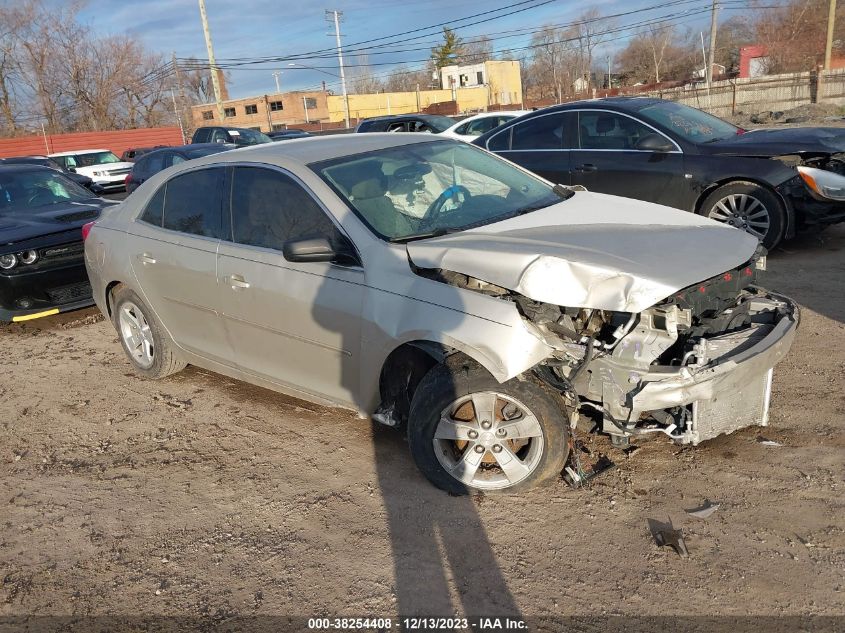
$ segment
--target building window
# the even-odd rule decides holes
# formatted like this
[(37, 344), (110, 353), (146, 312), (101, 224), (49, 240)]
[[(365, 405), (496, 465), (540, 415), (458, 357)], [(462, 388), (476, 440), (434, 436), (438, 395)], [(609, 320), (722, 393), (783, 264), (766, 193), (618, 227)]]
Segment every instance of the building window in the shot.
[(306, 97), (304, 99), (305, 108), (308, 109), (316, 109), (317, 107), (317, 102), (316, 98), (312, 98)]
[(202, 119), (205, 120), (213, 120), (214, 116), (213, 115), (213, 111), (203, 111), (202, 114)]
[(480, 85), (484, 84), (483, 72), (478, 70), (477, 75), (477, 84)]
[(234, 117), (236, 116), (236, 112), (234, 107), (226, 107), (228, 108), (224, 108), (224, 116), (227, 117)]
[(249, 105), (245, 105), (245, 114), (250, 115), (258, 114), (257, 113), (257, 105), (253, 104), (247, 104)]
[(280, 111), (284, 109), (283, 103), (280, 99), (279, 101), (271, 101), (269, 105), (270, 105), (270, 110), (275, 112), (276, 111)]

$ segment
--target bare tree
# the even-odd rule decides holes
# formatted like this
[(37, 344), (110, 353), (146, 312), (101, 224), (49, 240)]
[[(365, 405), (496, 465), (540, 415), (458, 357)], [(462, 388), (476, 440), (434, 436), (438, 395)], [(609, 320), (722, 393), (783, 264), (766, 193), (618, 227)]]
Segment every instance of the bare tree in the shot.
[(459, 59), (460, 64), (478, 64), (493, 58), (492, 47), (492, 42), (489, 37), (485, 36), (480, 37), (463, 43)]
[(373, 73), (372, 68), (369, 64), (369, 59), (367, 55), (357, 55), (351, 68), (348, 70), (349, 84), (351, 88), (350, 92), (354, 94), (363, 94), (376, 93), (383, 89), (383, 82)]

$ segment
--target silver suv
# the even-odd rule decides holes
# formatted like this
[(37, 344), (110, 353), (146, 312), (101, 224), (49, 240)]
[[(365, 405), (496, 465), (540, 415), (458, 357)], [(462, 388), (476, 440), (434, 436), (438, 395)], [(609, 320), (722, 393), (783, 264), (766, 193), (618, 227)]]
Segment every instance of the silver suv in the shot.
[(178, 165), (149, 178), (132, 196), (87, 229), (86, 260), (96, 302), (118, 330), (126, 354), (141, 377), (162, 378), (191, 364), (319, 403), (348, 408), (406, 432), (414, 460), (428, 480), (450, 492), (522, 490), (558, 476), (568, 460), (570, 429), (588, 415), (619, 444), (644, 433), (663, 433), (681, 443), (694, 443), (750, 425), (766, 424), (773, 367), (791, 347), (799, 316), (792, 301), (754, 286), (756, 271), (763, 263), (756, 239), (744, 232), (695, 215), (652, 204), (557, 186), (477, 147), (425, 134), (367, 134), (304, 139), (217, 154)]

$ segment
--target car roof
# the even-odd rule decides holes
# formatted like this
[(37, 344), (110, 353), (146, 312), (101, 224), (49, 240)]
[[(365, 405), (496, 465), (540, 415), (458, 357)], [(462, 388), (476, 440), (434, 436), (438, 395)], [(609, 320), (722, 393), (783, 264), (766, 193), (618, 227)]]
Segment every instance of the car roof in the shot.
[(43, 155), (23, 155), (25, 156), (20, 156), (6, 157), (0, 158), (0, 162), (10, 161), (25, 160), (31, 160), (35, 159), (40, 160), (46, 160), (50, 157)]
[(0, 173), (5, 174), (10, 174), (43, 170), (55, 174), (60, 172), (50, 167), (42, 165), (26, 164), (0, 164)]
[(453, 142), (460, 145), (463, 142), (425, 133), (371, 133), (367, 134), (347, 134), (324, 136), (310, 136), (291, 140), (285, 143), (264, 144), (226, 151), (195, 160), (207, 163), (252, 161), (278, 164), (287, 161), (292, 161), (302, 164), (307, 164), (389, 148), (431, 142)]
[(665, 102), (665, 100), (649, 97), (632, 97), (622, 96), (620, 97), (611, 97), (576, 101), (546, 108), (541, 111), (545, 112), (572, 109), (580, 109), (586, 106), (594, 107), (607, 108), (622, 111), (637, 111), (645, 107), (656, 104)]
[(450, 118), (443, 115), (436, 115), (412, 113), (410, 114), (384, 115), (364, 119), (360, 122), (394, 121), (411, 119), (428, 120), (446, 118)]
[(68, 151), (48, 154), (49, 157), (56, 157), (63, 156), (84, 154), (88, 153), (111, 152), (111, 150), (107, 149), (82, 149), (84, 150)]

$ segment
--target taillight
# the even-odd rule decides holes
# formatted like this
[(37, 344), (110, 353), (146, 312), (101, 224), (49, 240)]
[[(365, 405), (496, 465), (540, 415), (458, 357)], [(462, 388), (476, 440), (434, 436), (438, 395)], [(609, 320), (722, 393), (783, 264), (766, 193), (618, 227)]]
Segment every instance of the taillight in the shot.
[(93, 221), (87, 223), (83, 225), (81, 229), (83, 242), (86, 240), (89, 234), (96, 222), (97, 221)]
[(128, 174), (127, 174), (124, 180), (124, 185), (128, 186), (128, 185), (131, 180), (131, 172)]

